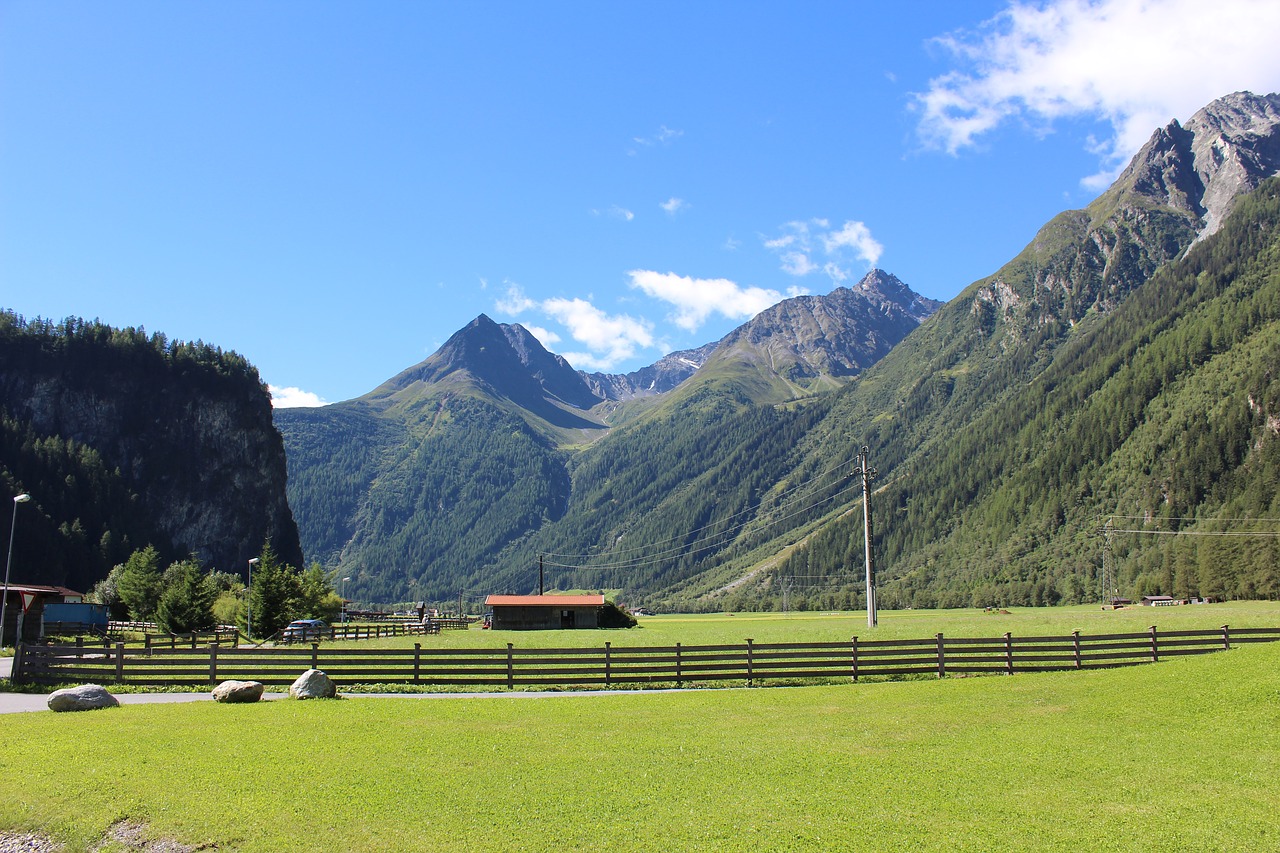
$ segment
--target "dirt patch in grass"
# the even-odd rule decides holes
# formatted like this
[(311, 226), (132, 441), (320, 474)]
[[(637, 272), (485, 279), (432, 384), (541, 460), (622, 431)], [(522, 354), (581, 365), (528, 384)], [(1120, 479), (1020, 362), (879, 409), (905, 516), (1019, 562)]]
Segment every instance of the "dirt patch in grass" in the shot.
[[(140, 850), (149, 853), (190, 853), (205, 848), (192, 846), (166, 839), (147, 839), (148, 827), (141, 822), (121, 821), (111, 827), (103, 838), (89, 850), (94, 851)], [(59, 853), (65, 850), (65, 845), (43, 834), (31, 833), (0, 832), (0, 853)]]

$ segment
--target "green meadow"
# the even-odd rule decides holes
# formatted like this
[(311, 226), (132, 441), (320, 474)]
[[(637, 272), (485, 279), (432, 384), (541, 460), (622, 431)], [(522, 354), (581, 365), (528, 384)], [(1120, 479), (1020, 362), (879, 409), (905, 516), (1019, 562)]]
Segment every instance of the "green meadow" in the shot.
[[(143, 823), (149, 836), (227, 850), (537, 850), (610, 847), (639, 850), (1279, 850), (1280, 644), (1256, 644), (1218, 653), (1114, 670), (814, 687), (489, 697), (359, 698), (304, 702), (280, 700), (248, 705), (144, 705), (78, 714), (31, 713), (0, 717), (7, 747), (0, 758), (0, 828), (43, 831), (79, 850), (93, 846), (121, 821)], [(953, 614), (954, 624), (938, 614), (885, 614), (878, 632), (986, 634), (988, 625), (1022, 633), (1102, 632), (1146, 627), (1153, 612), (1111, 614), (1131, 621), (1072, 622), (1096, 617), (1087, 609), (996, 615)], [(824, 616), (676, 617), (649, 618), (635, 635), (671, 635), (662, 641), (708, 642), (727, 621), (761, 641), (776, 639), (771, 631), (821, 632)], [(1172, 608), (1156, 612), (1161, 629), (1276, 623), (1275, 604)]]
[[(1007, 612), (974, 610), (922, 610), (880, 611), (877, 628), (868, 628), (865, 612), (827, 612), (679, 614), (640, 617), (638, 628), (609, 630), (519, 631), (490, 631), (473, 624), (470, 630), (446, 630), (437, 635), (386, 638), (376, 641), (379, 646), (403, 648), (419, 643), (424, 647), (478, 648), (503, 647), (509, 642), (519, 648), (564, 648), (601, 647), (606, 641), (617, 647), (639, 646), (706, 645), (744, 642), (748, 638), (761, 643), (843, 642), (857, 636), (862, 639), (907, 639), (931, 637), (940, 632), (955, 637), (998, 637), (1009, 631), (1016, 636), (1065, 636), (1076, 630), (1090, 635), (1147, 630), (1153, 623), (1161, 630), (1211, 629), (1227, 625), (1234, 627), (1280, 627), (1280, 602), (1246, 601), (1156, 608), (1131, 607), (1116, 611), (1104, 610), (1098, 605), (1011, 609)], [(349, 641), (353, 647), (368, 647), (371, 641)]]

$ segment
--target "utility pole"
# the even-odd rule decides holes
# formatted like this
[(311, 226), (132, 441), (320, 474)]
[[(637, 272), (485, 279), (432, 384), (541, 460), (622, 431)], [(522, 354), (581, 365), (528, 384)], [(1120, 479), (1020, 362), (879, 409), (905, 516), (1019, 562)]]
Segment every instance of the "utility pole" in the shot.
[(1112, 551), (1112, 518), (1108, 517), (1103, 529), (1104, 538), (1101, 583), (1102, 587), (1102, 604), (1105, 605), (1118, 596), (1118, 588), (1115, 577), (1114, 559)]
[(543, 559), (543, 555), (539, 555), (539, 596), (544, 595), (544, 578)]
[(878, 623), (878, 615), (872, 553), (872, 530), (870, 505), (871, 491), (870, 481), (876, 476), (876, 469), (869, 467), (869, 447), (863, 444), (860, 454), (854, 458), (856, 467), (852, 473), (861, 475), (863, 484), (864, 522), (865, 578), (868, 628), (875, 628)]

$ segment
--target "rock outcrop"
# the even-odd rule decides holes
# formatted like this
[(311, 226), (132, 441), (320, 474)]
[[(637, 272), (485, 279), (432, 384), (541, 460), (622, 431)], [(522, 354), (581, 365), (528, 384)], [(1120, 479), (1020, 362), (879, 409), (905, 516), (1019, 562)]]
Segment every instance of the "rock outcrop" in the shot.
[[(40, 568), (45, 574), (23, 573), (22, 581), (87, 587), (135, 548), (153, 543), (167, 560), (194, 555), (204, 564), (225, 571), (241, 571), (268, 538), (283, 562), (296, 566), (304, 564), (296, 527), (285, 493), (286, 469), (283, 442), (272, 421), (271, 401), (255, 369), (239, 356), (207, 345), (167, 341), (163, 336), (72, 319), (61, 323), (25, 322), (9, 313), (0, 317), (0, 413), (37, 441), (55, 440), (67, 448), (64, 462), (36, 454), (12, 459), (6, 449), (0, 463), (32, 497), (36, 512), (28, 513), (27, 548), (39, 542), (42, 515), (48, 541), (40, 544), (40, 559), (26, 559), (17, 564)], [(129, 493), (127, 507), (111, 507), (117, 516), (86, 530), (90, 520), (104, 515), (99, 508), (83, 506), (94, 479), (109, 478)], [(101, 462), (90, 472), (78, 461), (88, 455)], [(96, 561), (95, 578), (77, 575)], [(65, 543), (66, 554), (50, 554)], [(12, 452), (21, 455), (26, 439)], [(121, 501), (118, 496), (93, 500)]]

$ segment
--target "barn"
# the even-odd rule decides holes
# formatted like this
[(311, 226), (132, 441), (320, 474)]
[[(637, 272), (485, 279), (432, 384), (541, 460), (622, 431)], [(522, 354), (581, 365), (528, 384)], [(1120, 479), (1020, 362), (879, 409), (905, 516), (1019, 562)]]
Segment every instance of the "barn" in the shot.
[(552, 630), (600, 627), (600, 613), (606, 602), (604, 594), (583, 594), (579, 595), (489, 595), (484, 603), (492, 612), (491, 627), (497, 630)]

